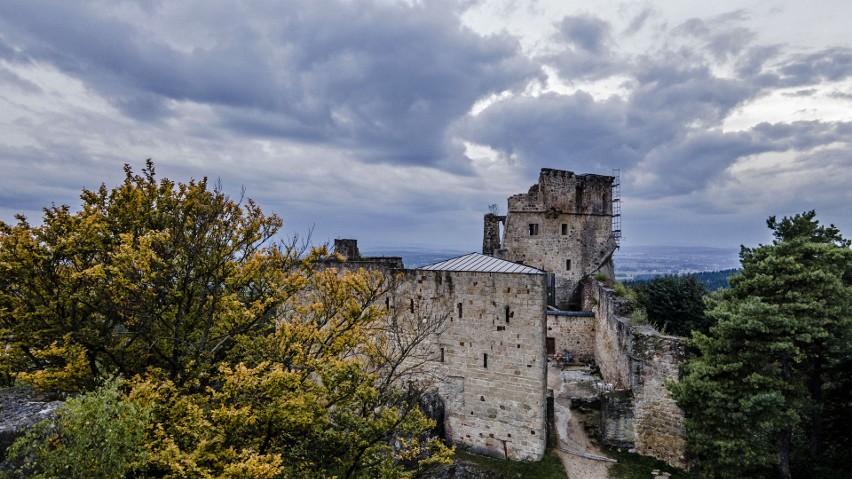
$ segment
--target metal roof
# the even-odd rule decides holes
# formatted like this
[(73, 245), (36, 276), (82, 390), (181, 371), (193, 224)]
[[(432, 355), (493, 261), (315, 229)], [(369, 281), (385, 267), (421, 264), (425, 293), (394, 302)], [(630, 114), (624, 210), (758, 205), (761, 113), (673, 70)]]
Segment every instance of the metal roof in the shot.
[(521, 264), (476, 253), (471, 253), (466, 255), (461, 256), (419, 268), (420, 270), (439, 271), (478, 272), (510, 273), (519, 274), (545, 274), (545, 272), (536, 268)]

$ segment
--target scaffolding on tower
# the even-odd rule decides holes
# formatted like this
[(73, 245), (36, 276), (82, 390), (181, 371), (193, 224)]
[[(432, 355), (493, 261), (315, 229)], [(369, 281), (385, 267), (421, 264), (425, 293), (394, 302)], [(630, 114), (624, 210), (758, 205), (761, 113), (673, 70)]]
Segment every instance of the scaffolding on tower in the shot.
[(613, 169), (612, 172), (613, 179), (612, 188), (612, 235), (616, 243), (617, 247), (620, 247), (622, 237), (621, 234), (621, 209), (620, 186), (620, 169)]

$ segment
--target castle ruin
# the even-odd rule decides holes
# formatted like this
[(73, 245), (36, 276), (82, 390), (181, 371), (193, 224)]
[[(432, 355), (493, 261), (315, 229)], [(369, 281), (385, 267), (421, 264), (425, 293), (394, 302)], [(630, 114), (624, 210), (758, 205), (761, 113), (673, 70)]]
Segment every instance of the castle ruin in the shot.
[(489, 213), (484, 217), (483, 254), (489, 255), (533, 266), (549, 273), (550, 305), (561, 310), (575, 310), (581, 308), (580, 282), (601, 271), (606, 278), (614, 279), (612, 256), (618, 245), (612, 230), (613, 202), (612, 192), (614, 177), (588, 174), (578, 176), (569, 171), (542, 169), (537, 184), (533, 185), (526, 194), (518, 194), (508, 198), (508, 211), (504, 217)]
[(354, 240), (337, 240), (335, 249), (350, 259), (341, 267), (378, 269), (400, 281), (385, 300), (390, 309), (415, 316), (425, 310), (442, 311), (443, 325), (424, 344), (430, 360), (424, 373), (439, 380), (434, 384), (444, 404), (444, 426), (446, 438), (481, 454), (515, 460), (541, 460), (547, 445), (548, 357), (556, 351), (570, 350), (577, 359), (595, 360), (611, 390), (602, 395), (602, 433), (604, 442), (635, 449), (638, 453), (654, 456), (676, 466), (685, 467), (683, 415), (663, 385), (677, 378), (677, 365), (683, 354), (682, 338), (664, 336), (649, 327), (633, 327), (624, 313), (624, 302), (606, 285), (614, 279), (612, 256), (617, 247), (618, 232), (613, 230), (613, 176), (577, 175), (568, 171), (542, 169), (537, 183), (526, 193), (509, 197), (507, 215), (485, 214), (482, 254), (473, 253), (416, 269), (404, 269), (400, 258), (361, 258)]

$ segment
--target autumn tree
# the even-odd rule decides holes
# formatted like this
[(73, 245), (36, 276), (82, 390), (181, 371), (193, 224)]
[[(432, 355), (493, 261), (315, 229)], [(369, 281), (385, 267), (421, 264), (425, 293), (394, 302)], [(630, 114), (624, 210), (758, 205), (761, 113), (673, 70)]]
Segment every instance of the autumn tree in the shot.
[(849, 309), (852, 298), (852, 251), (849, 243), (834, 226), (821, 226), (811, 211), (778, 221), (772, 216), (767, 222), (775, 237), (773, 244), (741, 249), (742, 273), (731, 278), (731, 289), (721, 292), (707, 314), (719, 323), (706, 334), (696, 334), (693, 340), (701, 354), (686, 365), (682, 381), (672, 386), (674, 396), (687, 415), (686, 425), (693, 454), (697, 456), (706, 475), (713, 477), (760, 477), (775, 471), (779, 478), (792, 477), (796, 457), (803, 457), (804, 471), (816, 471), (829, 466), (833, 458), (826, 455), (826, 450), (835, 451), (843, 436), (832, 435), (827, 442), (823, 431), (826, 426), (839, 421), (849, 423), (848, 365), (852, 349), (852, 316)]
[[(0, 224), (0, 322), (8, 347), (0, 362), (8, 377), (46, 389), (95, 394), (104, 379), (116, 374), (126, 379), (121, 399), (147, 413), (142, 446), (128, 448), (136, 477), (197, 478), (218, 477), (409, 477), (430, 464), (446, 461), (450, 450), (427, 434), (436, 424), (422, 413), (417, 403), (430, 386), (418, 372), (428, 355), (428, 340), (440, 329), (444, 316), (436, 310), (400, 317), (387, 306), (398, 284), (373, 271), (340, 271), (329, 266), (329, 254), (323, 246), (309, 251), (273, 240), (282, 222), (277, 216), (265, 216), (252, 200), (235, 201), (203, 180), (183, 184), (156, 178), (150, 160), (140, 176), (127, 167), (124, 182), (115, 189), (83, 190), (83, 208), (74, 214), (67, 206), (46, 208), (42, 225), (34, 226), (21, 216), (15, 225)], [(36, 441), (31, 441), (23, 456), (45, 449)], [(86, 444), (70, 437), (67, 444)]]
[(66, 206), (46, 208), (42, 225), (32, 226), (22, 216), (14, 226), (0, 224), (0, 264), (3, 280), (0, 289), (0, 323), (14, 353), (0, 359), (16, 362), (5, 369), (15, 369), (19, 378), (49, 388), (79, 389), (92, 385), (94, 379), (114, 372), (129, 376), (154, 366), (168, 372), (171, 379), (179, 382), (212, 372), (241, 338), (269, 330), (277, 307), (291, 292), (283, 279), (294, 266), (294, 256), (270, 243), (282, 223), (278, 216), (265, 216), (253, 201), (234, 201), (217, 188), (211, 190), (206, 179), (179, 185), (165, 178), (158, 182), (150, 159), (141, 177), (126, 167), (124, 183), (114, 189), (83, 190), (81, 211), (74, 213)]

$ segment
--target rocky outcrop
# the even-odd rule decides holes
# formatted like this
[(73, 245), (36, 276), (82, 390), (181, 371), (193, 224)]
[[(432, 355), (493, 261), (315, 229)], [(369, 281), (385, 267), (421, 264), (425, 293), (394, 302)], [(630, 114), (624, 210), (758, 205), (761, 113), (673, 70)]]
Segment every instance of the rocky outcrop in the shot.
[(16, 388), (0, 388), (0, 460), (4, 460), (6, 456), (6, 450), (16, 439), (38, 423), (51, 417), (64, 402), (41, 397), (30, 389), (14, 387)]

